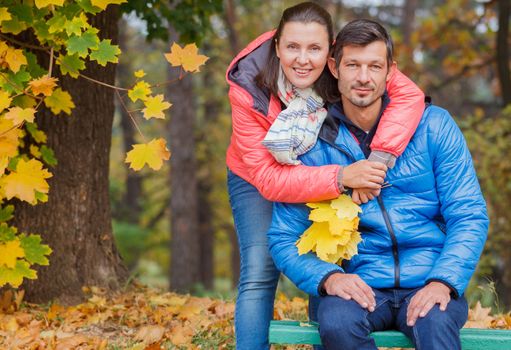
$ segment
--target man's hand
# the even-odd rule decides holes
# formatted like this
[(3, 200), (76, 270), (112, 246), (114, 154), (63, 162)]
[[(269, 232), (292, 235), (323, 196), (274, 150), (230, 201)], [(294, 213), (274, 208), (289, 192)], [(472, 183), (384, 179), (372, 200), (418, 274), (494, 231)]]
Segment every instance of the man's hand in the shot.
[(366, 160), (360, 160), (344, 168), (342, 176), (342, 183), (344, 187), (348, 187), (353, 189), (364, 188), (375, 190), (379, 190), (384, 182), (385, 175), (386, 177), (387, 166), (379, 162), (375, 162)]
[(353, 189), (352, 192), (352, 201), (359, 205), (363, 203), (366, 203), (379, 195), (381, 191), (381, 189), (380, 189), (379, 189), (357, 188), (359, 189)]
[(368, 311), (373, 312), (376, 306), (375, 295), (371, 288), (356, 274), (352, 274), (334, 273), (328, 277), (324, 284), (325, 291), (329, 295), (338, 296), (346, 300), (354, 299), (361, 307), (368, 309)]
[(415, 325), (417, 318), (426, 316), (427, 314), (435, 304), (440, 304), (439, 308), (441, 311), (445, 311), (450, 300), (450, 289), (445, 284), (438, 282), (430, 282), (413, 296), (407, 310), (407, 325), (411, 327)]

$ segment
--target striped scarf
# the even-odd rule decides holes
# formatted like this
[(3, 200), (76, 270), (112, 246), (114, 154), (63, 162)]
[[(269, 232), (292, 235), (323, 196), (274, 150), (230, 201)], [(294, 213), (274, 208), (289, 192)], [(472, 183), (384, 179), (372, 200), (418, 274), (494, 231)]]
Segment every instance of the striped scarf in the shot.
[(312, 87), (304, 89), (299, 89), (293, 86), (286, 78), (281, 68), (278, 80), (278, 96), (288, 108), (282, 110), (273, 123), (267, 133), (262, 143), (269, 151), (279, 163), (291, 165), (298, 165), (302, 163), (297, 159), (299, 155), (303, 154), (310, 150), (316, 143), (319, 131), (327, 114), (322, 98), (313, 91)]

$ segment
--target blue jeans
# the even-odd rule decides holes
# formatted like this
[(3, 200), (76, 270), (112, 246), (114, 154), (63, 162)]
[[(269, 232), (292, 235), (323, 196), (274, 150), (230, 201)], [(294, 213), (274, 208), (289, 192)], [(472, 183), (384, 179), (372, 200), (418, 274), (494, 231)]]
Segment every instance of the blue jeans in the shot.
[(461, 350), (459, 331), (467, 320), (468, 314), (467, 302), (463, 296), (457, 299), (451, 299), (445, 312), (440, 310), (438, 304), (433, 307), (426, 316), (418, 319), (413, 327), (406, 326), (406, 314), (410, 299), (419, 289), (372, 289), (376, 294), (376, 308), (374, 312), (369, 312), (361, 307), (354, 300), (347, 300), (334, 296), (321, 297), (319, 303), (317, 314), (321, 339), (324, 347), (329, 350), (341, 349), (346, 350), (376, 350), (377, 348), (373, 339), (369, 337), (370, 332), (392, 329), (401, 331), (412, 340), (417, 350)]
[(235, 174), (228, 170), (227, 182), (229, 195), (240, 252), (240, 278), (238, 286), (238, 294), (236, 302), (235, 319), (236, 350), (260, 350), (269, 349), (268, 337), (270, 321), (273, 317), (273, 312), (275, 293), (280, 273), (276, 268), (270, 255), (267, 240), (267, 232), (271, 223), (273, 204), (262, 197), (256, 188)]

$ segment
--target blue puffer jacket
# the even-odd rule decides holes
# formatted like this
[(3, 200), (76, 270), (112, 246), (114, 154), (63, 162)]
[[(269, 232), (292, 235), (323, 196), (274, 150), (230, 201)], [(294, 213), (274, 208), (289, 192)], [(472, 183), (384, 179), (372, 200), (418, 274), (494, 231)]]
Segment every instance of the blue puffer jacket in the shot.
[[(428, 106), (425, 111), (415, 135), (394, 168), (388, 171), (386, 179), (392, 186), (384, 189), (379, 197), (363, 205), (359, 230), (362, 234), (363, 241), (358, 245), (359, 253), (341, 267), (320, 260), (312, 253), (299, 256), (295, 243), (311, 223), (308, 219), (309, 208), (302, 204), (275, 204), (272, 223), (269, 233), (270, 250), (277, 267), (301, 289), (312, 295), (320, 294), (323, 281), (332, 273), (337, 271), (357, 274), (372, 288), (418, 288), (430, 281), (442, 281), (452, 288), (456, 296), (463, 294), (479, 260), (487, 236), (488, 222), (486, 207), (463, 135), (447, 111), (435, 106)], [(299, 159), (306, 165), (338, 164), (346, 165), (365, 158), (354, 138), (342, 123), (333, 116), (340, 109), (335, 105), (325, 123), (315, 147)]]

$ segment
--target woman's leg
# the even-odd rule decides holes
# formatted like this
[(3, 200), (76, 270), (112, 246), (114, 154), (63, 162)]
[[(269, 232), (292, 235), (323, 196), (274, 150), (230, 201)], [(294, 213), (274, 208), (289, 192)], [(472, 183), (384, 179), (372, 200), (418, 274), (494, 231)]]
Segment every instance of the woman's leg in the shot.
[(240, 251), (240, 278), (238, 286), (238, 295), (236, 303), (235, 320), (236, 350), (260, 350), (269, 349), (268, 337), (269, 323), (273, 316), (273, 309), (275, 292), (279, 277), (279, 273), (274, 264), (269, 252), (267, 240), (267, 232), (271, 222), (272, 214), (272, 203), (264, 199), (259, 193), (256, 188), (228, 170), (228, 185), (229, 195)]

